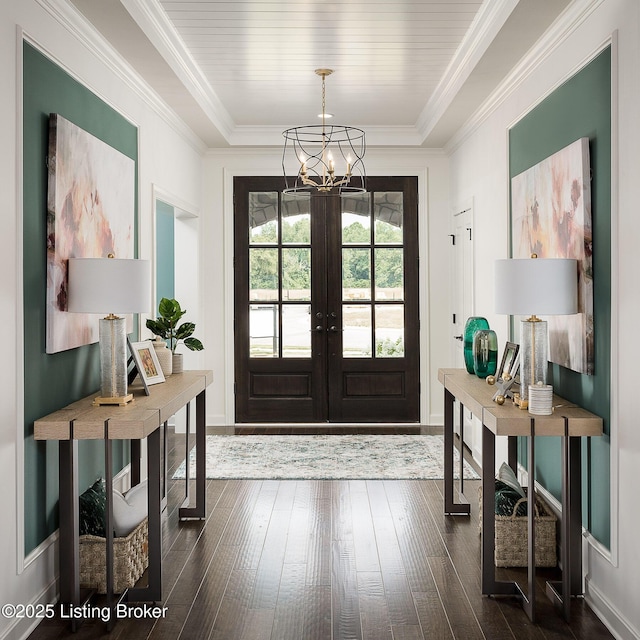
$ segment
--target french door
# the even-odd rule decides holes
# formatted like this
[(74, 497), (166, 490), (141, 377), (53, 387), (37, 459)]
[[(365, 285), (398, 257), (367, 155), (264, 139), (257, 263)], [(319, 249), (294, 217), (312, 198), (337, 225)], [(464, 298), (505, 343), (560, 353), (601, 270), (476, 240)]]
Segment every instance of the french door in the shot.
[(235, 232), (235, 383), (236, 422), (410, 422), (419, 421), (419, 370), (417, 177), (368, 178), (365, 194), (283, 194), (284, 179), (269, 177), (236, 177), (234, 182)]

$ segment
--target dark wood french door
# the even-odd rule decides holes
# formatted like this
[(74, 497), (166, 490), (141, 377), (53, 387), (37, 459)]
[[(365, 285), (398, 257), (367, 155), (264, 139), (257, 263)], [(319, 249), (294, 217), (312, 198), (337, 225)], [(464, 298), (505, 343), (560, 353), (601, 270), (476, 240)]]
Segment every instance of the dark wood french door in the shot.
[(236, 177), (234, 181), (235, 225), (235, 398), (237, 422), (410, 422), (419, 421), (419, 334), (417, 177), (368, 177), (366, 194), (283, 194), (284, 179), (271, 177)]

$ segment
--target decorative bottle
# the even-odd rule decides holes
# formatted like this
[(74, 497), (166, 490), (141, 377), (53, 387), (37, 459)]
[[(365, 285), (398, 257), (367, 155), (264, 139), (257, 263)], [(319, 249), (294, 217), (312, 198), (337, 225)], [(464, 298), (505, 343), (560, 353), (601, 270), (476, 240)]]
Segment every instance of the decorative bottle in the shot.
[(477, 376), (481, 378), (485, 378), (489, 375), (495, 375), (497, 368), (498, 349), (497, 336), (494, 330), (487, 329), (475, 331), (473, 342), (473, 351), (474, 371)]
[(463, 337), (463, 349), (465, 366), (468, 373), (474, 374), (473, 343), (473, 338), (476, 331), (480, 330), (489, 329), (489, 322), (483, 317), (472, 316), (467, 319), (464, 330)]

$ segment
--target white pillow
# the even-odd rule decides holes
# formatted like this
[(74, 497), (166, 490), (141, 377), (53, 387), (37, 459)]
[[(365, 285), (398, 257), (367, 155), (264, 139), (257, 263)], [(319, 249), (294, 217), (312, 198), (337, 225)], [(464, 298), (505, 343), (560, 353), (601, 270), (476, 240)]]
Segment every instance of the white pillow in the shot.
[(116, 537), (122, 537), (126, 536), (142, 522), (147, 515), (147, 482), (144, 481), (139, 484), (131, 488), (125, 495), (114, 489), (113, 492), (113, 509), (114, 531)]
[(526, 493), (520, 484), (515, 473), (511, 467), (505, 462), (503, 462), (499, 470), (498, 474), (497, 479), (501, 481), (509, 486), (519, 493), (523, 498), (526, 497)]

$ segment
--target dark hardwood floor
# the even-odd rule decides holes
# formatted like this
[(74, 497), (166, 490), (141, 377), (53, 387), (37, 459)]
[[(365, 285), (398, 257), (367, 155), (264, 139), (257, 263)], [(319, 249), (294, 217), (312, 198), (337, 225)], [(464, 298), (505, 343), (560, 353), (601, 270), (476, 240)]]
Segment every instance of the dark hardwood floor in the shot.
[[(531, 624), (515, 598), (487, 598), (480, 595), (480, 542), (477, 504), (473, 504), (471, 517), (444, 517), (441, 481), (207, 481), (207, 520), (178, 523), (176, 509), (184, 494), (184, 481), (169, 481), (168, 506), (164, 520), (163, 604), (167, 615), (159, 619), (119, 620), (109, 633), (101, 621), (89, 621), (72, 635), (65, 620), (46, 620), (30, 635), (31, 640), (108, 638), (112, 640), (352, 640), (436, 640), (445, 638), (507, 640), (570, 638), (587, 640), (613, 638), (581, 598), (572, 601), (572, 624), (566, 624), (545, 597), (542, 579), (549, 571), (539, 571), (539, 623)], [(184, 436), (169, 436), (169, 477), (185, 455)], [(467, 495), (476, 496), (478, 480), (464, 489)]]

